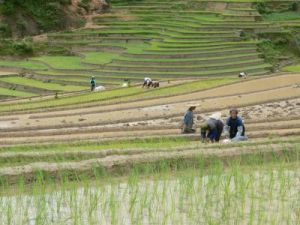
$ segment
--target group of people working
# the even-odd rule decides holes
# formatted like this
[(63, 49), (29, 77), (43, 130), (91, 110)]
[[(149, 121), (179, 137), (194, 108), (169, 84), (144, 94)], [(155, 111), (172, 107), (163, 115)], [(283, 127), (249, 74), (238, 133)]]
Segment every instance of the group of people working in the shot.
[[(225, 123), (225, 125), (221, 118), (221, 113), (215, 113), (208, 117), (208, 118), (201, 126), (201, 140), (204, 142), (208, 141), (213, 142), (219, 142), (222, 134), (224, 132), (225, 137), (233, 141), (243, 141), (247, 140), (247, 136), (245, 134), (245, 127), (242, 118), (238, 116), (238, 109), (231, 109), (230, 114)], [(196, 131), (194, 128), (194, 112), (197, 106), (191, 106), (185, 114), (183, 120), (183, 125), (182, 129), (183, 133), (195, 133)]]

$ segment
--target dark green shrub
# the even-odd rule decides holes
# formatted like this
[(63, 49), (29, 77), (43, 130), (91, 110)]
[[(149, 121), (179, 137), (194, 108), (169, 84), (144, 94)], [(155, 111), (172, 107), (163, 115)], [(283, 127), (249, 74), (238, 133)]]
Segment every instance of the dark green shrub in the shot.
[(12, 46), (15, 51), (16, 54), (19, 55), (32, 55), (33, 53), (33, 46), (31, 42), (23, 41), (19, 42), (14, 42)]
[(280, 58), (281, 53), (277, 48), (275, 44), (270, 40), (263, 40), (259, 45), (259, 51), (263, 53), (264, 59), (265, 57), (266, 62), (273, 64), (277, 63), (279, 56)]
[(9, 24), (6, 24), (0, 23), (0, 37), (10, 37), (11, 35), (11, 30), (9, 26), (7, 25)]
[(298, 9), (298, 3), (294, 2), (295, 3), (291, 3), (289, 6), (289, 11), (297, 11)]

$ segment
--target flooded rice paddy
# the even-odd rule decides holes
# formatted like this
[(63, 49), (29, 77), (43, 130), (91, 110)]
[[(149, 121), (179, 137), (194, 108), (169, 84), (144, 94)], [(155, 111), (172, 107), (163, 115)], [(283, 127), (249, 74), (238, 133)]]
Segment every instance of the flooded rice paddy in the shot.
[(196, 169), (178, 173), (172, 173), (151, 177), (141, 177), (137, 175), (132, 175), (127, 178), (114, 179), (106, 182), (90, 181), (79, 183), (66, 183), (46, 191), (44, 184), (36, 184), (28, 188), (23, 185), (23, 192), (20, 184), (17, 188), (4, 189), (0, 195), (0, 225), (12, 224), (16, 225), (33, 224), (77, 225), (102, 224), (138, 225), (163, 224), (167, 225), (184, 224), (300, 224), (300, 167), (277, 166), (268, 168), (244, 168), (236, 167), (224, 170), (220, 167), (216, 167), (205, 172)]

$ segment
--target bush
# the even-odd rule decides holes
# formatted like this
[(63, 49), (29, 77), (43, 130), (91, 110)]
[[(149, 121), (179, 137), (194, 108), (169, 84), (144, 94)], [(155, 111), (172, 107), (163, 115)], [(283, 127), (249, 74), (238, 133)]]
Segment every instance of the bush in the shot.
[(16, 54), (19, 55), (32, 55), (34, 51), (33, 50), (33, 46), (31, 42), (23, 41), (19, 42), (14, 42), (12, 46), (15, 51)]
[(9, 24), (6, 24), (0, 23), (0, 37), (10, 37), (11, 35), (11, 30), (9, 26), (7, 25)]
[(259, 51), (262, 52), (266, 61), (273, 64), (276, 63), (277, 60), (276, 59), (280, 56), (280, 52), (277, 50), (276, 49), (276, 45), (270, 40), (263, 40), (259, 45)]

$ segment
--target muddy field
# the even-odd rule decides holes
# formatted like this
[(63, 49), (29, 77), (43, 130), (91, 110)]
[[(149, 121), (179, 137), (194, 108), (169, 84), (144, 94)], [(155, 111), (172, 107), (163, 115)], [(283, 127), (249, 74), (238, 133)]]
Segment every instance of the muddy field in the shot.
[(300, 117), (300, 90), (297, 85), (300, 81), (300, 74), (289, 74), (244, 81), (193, 93), (161, 98), (100, 106), (81, 107), (71, 110), (58, 109), (47, 112), (26, 113), (9, 116), (3, 115), (0, 122), (1, 135), (0, 144), (31, 143), (82, 140), (97, 140), (113, 138), (140, 137), (166, 135), (180, 135), (179, 124), (188, 104), (195, 103), (199, 105), (196, 112), (196, 123), (197, 127), (211, 112), (221, 111), (223, 119), (227, 118), (229, 107), (238, 107), (241, 115), (249, 128), (249, 136), (255, 137), (273, 135), (277, 133), (284, 136), (292, 134), (298, 134), (300, 127), (299, 123)]

